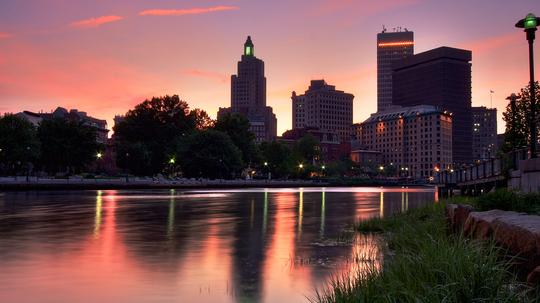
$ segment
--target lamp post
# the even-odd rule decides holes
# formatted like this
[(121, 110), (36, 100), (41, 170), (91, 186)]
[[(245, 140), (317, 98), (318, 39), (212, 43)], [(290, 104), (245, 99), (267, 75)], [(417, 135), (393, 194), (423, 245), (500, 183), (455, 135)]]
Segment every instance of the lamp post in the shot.
[(104, 155), (100, 152), (97, 152), (96, 157), (97, 163), (96, 167), (97, 171), (97, 174), (100, 174), (101, 168), (101, 160), (103, 156)]
[(530, 148), (531, 158), (536, 158), (536, 143), (537, 139), (536, 124), (536, 97), (534, 77), (534, 58), (533, 45), (535, 37), (535, 33), (537, 29), (538, 23), (540, 23), (540, 19), (530, 12), (524, 19), (518, 21), (515, 25), (518, 28), (523, 28), (526, 33), (526, 38), (528, 42), (529, 46), (529, 58), (530, 80), (530, 97), (531, 101), (530, 114), (530, 133), (531, 137), (530, 142)]

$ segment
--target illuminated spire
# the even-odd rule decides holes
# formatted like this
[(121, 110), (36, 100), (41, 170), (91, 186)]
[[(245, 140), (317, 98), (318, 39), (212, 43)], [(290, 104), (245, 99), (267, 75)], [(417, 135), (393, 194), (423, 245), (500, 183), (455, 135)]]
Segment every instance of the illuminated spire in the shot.
[(250, 36), (249, 35), (244, 45), (244, 55), (247, 56), (254, 56), (254, 46)]

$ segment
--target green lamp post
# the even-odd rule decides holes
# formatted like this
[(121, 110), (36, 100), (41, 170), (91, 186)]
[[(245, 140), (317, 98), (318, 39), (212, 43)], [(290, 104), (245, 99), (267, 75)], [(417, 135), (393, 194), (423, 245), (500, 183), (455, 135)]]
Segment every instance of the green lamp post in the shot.
[(533, 45), (538, 24), (540, 23), (540, 19), (530, 12), (524, 19), (518, 21), (515, 26), (518, 28), (523, 28), (526, 33), (526, 38), (528, 42), (529, 46), (530, 87), (531, 103), (529, 123), (530, 125), (530, 133), (531, 137), (530, 142), (530, 148), (531, 158), (536, 158), (536, 143), (537, 139), (536, 122), (536, 97), (534, 75), (534, 56)]

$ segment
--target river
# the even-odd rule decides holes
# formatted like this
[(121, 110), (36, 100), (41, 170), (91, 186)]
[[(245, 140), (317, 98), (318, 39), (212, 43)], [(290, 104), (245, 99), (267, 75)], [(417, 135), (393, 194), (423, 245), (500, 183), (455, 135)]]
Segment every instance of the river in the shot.
[(284, 188), (279, 189), (205, 190), (182, 191), (176, 190), (127, 190), (8, 192), (0, 193), (0, 302), (55, 302), (127, 302), (306, 302), (314, 296), (316, 289), (323, 289), (332, 277), (341, 276), (380, 262), (379, 241), (369, 236), (356, 235), (350, 239), (343, 233), (353, 222), (376, 216), (385, 216), (437, 200), (436, 192), (430, 189), (334, 188)]

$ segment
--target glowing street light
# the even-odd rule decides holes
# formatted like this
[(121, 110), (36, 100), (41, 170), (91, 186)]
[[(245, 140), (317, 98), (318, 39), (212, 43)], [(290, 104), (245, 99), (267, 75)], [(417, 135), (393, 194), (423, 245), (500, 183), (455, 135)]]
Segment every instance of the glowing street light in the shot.
[(379, 169), (379, 170), (383, 171), (384, 170), (384, 166), (380, 166)]
[(101, 152), (99, 152), (96, 154), (96, 158), (98, 159), (101, 159), (103, 156)]
[(264, 162), (264, 166), (268, 166), (268, 162)]
[(175, 158), (171, 158), (169, 161), (169, 164), (175, 164)]
[(518, 28), (523, 28), (526, 33), (526, 38), (528, 42), (529, 46), (529, 58), (530, 80), (530, 97), (531, 101), (530, 108), (530, 113), (529, 122), (531, 139), (530, 140), (530, 148), (531, 158), (536, 158), (536, 142), (537, 140), (536, 125), (535, 121), (536, 117), (536, 103), (535, 96), (536, 98), (534, 75), (534, 56), (533, 45), (538, 24), (540, 23), (540, 19), (530, 12), (525, 18), (518, 21), (514, 26)]
[(321, 169), (324, 170), (326, 169), (325, 165), (322, 165)]
[(299, 168), (302, 169), (304, 167), (303, 164), (299, 164)]

